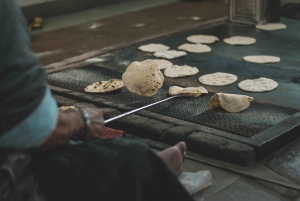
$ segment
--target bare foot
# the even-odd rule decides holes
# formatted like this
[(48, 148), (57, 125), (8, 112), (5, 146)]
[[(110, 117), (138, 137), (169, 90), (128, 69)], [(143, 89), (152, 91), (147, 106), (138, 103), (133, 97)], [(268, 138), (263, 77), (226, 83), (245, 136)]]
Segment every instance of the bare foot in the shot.
[(180, 142), (175, 145), (162, 151), (157, 153), (157, 154), (162, 160), (166, 162), (166, 163), (175, 174), (175, 175), (179, 176), (182, 171), (182, 164), (186, 156), (186, 146), (185, 142)]

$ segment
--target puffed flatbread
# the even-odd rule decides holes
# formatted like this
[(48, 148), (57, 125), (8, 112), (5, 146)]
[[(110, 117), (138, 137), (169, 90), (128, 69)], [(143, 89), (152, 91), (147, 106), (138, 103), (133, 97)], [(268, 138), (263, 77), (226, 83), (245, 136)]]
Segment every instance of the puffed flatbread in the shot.
[(187, 39), (189, 42), (196, 43), (209, 44), (213, 43), (217, 41), (219, 41), (219, 40), (216, 36), (210, 35), (204, 35), (198, 34), (200, 35), (194, 35), (187, 37)]
[(250, 37), (240, 36), (234, 36), (232, 37), (223, 39), (224, 42), (231, 45), (250, 45), (255, 43), (256, 41), (256, 39)]
[(273, 63), (280, 62), (280, 58), (275, 56), (261, 55), (253, 55), (251, 56), (247, 56), (243, 57), (244, 60), (249, 62), (256, 63)]
[(160, 70), (159, 71), (158, 65), (155, 61), (151, 60), (145, 60), (141, 62), (139, 62), (135, 61), (129, 65), (122, 77), (124, 84), (129, 91), (136, 94), (144, 96), (151, 96), (156, 94), (158, 90), (162, 87), (164, 79), (164, 77)]
[(158, 65), (158, 67), (160, 70), (168, 68), (173, 66), (173, 63), (167, 60), (163, 59), (154, 59), (156, 60), (152, 60), (155, 61)]
[(174, 65), (173, 66), (166, 69), (165, 68), (164, 74), (165, 76), (173, 78), (180, 77), (182, 77), (194, 75), (199, 72), (198, 68), (185, 65), (182, 66)]
[(263, 30), (272, 31), (284, 29), (285, 29), (288, 27), (284, 24), (280, 23), (270, 23), (266, 24), (260, 24), (256, 25), (256, 28), (259, 29)]
[(254, 92), (264, 92), (271, 91), (277, 88), (278, 87), (278, 83), (275, 81), (271, 79), (262, 77), (261, 78), (255, 79), (248, 79), (240, 82), (238, 85), (239, 88), (245, 91)]
[(162, 44), (148, 44), (146, 45), (140, 46), (138, 49), (145, 52), (159, 52), (168, 50), (171, 47), (166, 46)]
[(210, 100), (210, 104), (213, 108), (220, 107), (221, 107), (228, 112), (234, 113), (243, 111), (249, 107), (251, 100), (252, 102), (254, 98), (249, 96), (243, 95), (234, 94), (220, 93), (216, 93)]
[(199, 82), (206, 85), (213, 86), (223, 86), (228, 85), (233, 83), (237, 80), (237, 76), (232, 74), (226, 73), (218, 72), (216, 73), (208, 74), (202, 75), (204, 76), (199, 77)]
[(188, 87), (184, 88), (177, 86), (171, 86), (168, 91), (170, 95), (176, 95), (181, 94), (185, 96), (192, 97), (197, 97), (201, 95), (202, 94), (207, 94), (208, 92), (205, 88), (200, 86), (201, 87)]
[(187, 44), (183, 44), (178, 47), (178, 49), (193, 53), (199, 53), (210, 52), (211, 50), (211, 48), (209, 46), (201, 44), (191, 44), (185, 43)]
[(85, 92), (94, 93), (105, 93), (110, 92), (121, 89), (124, 85), (123, 81), (119, 79), (110, 79), (112, 80), (105, 81), (101, 81), (93, 83), (85, 88)]
[(168, 59), (172, 59), (180, 57), (185, 56), (187, 53), (183, 51), (171, 50), (166, 50), (168, 51), (155, 52), (154, 55), (156, 57)]

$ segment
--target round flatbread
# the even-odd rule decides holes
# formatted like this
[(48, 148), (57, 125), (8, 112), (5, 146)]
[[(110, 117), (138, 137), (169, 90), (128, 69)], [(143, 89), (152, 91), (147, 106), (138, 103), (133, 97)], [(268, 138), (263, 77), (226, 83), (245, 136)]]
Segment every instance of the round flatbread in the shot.
[(201, 87), (188, 87), (184, 88), (176, 86), (171, 86), (168, 91), (170, 95), (176, 95), (181, 94), (185, 96), (192, 97), (197, 97), (204, 93), (207, 94), (208, 92), (205, 88), (200, 86)]
[(198, 68), (185, 65), (182, 66), (174, 65), (173, 66), (166, 69), (165, 70), (164, 72), (165, 76), (173, 78), (180, 77), (182, 77), (194, 75), (199, 72)]
[(243, 57), (244, 60), (249, 62), (256, 63), (273, 63), (280, 62), (280, 58), (275, 56), (259, 55), (254, 55), (252, 56), (247, 56)]
[(124, 85), (123, 81), (119, 79), (113, 79), (106, 81), (102, 81), (96, 82), (88, 86), (84, 89), (86, 91), (84, 92), (95, 93), (105, 93), (110, 92), (121, 89)]
[(238, 85), (239, 88), (245, 91), (252, 92), (264, 92), (271, 91), (277, 88), (278, 87), (278, 83), (275, 81), (271, 79), (262, 77), (261, 78), (255, 79), (248, 79), (240, 82)]
[(238, 36), (234, 36), (232, 37), (223, 39), (224, 42), (231, 45), (250, 45), (255, 43), (256, 41), (256, 39), (250, 37)]
[(183, 51), (171, 50), (166, 50), (168, 51), (155, 52), (154, 55), (156, 57), (164, 58), (168, 59), (172, 59), (180, 57), (185, 56), (187, 53)]
[(168, 50), (171, 47), (166, 46), (162, 44), (147, 44), (149, 45), (144, 45), (139, 47), (138, 49), (145, 52), (159, 52)]
[(180, 46), (179, 45), (178, 49), (183, 50), (189, 52), (195, 53), (199, 53), (210, 52), (211, 50), (211, 48), (209, 46), (201, 44), (184, 44)]
[(194, 35), (187, 37), (187, 39), (189, 42), (196, 43), (210, 44), (215, 42), (220, 40), (215, 36), (211, 35), (204, 35), (198, 34), (200, 35)]
[(129, 91), (136, 94), (144, 96), (151, 96), (156, 94), (158, 90), (162, 87), (164, 79), (164, 77), (160, 70), (159, 71), (158, 65), (155, 61), (151, 60), (145, 60), (141, 62), (139, 62), (135, 61), (129, 65), (122, 77), (124, 84)]
[(204, 76), (199, 77), (199, 81), (203, 84), (213, 86), (223, 86), (228, 85), (233, 83), (237, 80), (237, 76), (232, 74), (226, 73), (218, 72), (216, 73), (208, 74), (202, 75)]
[(286, 29), (287, 26), (285, 24), (279, 23), (269, 23), (267, 24), (260, 24), (256, 25), (257, 30), (258, 29), (270, 31), (285, 29)]
[(172, 64), (170, 61), (162, 59), (156, 59), (152, 61), (155, 61), (158, 65), (158, 67), (160, 70), (168, 68), (173, 66), (173, 62)]
[(228, 112), (234, 113), (243, 111), (249, 107), (251, 100), (252, 102), (254, 98), (249, 96), (236, 94), (218, 93), (215, 94), (215, 95), (211, 97), (210, 101), (210, 105), (214, 108), (217, 107), (221, 107)]

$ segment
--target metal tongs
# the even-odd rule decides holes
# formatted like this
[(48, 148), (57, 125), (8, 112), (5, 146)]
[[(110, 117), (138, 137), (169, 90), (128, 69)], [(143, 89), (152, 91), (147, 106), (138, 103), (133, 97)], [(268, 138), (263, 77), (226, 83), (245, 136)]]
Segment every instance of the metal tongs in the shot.
[(125, 113), (119, 115), (106, 120), (104, 120), (104, 122), (105, 124), (120, 118), (139, 111), (155, 105), (159, 104), (163, 102), (165, 102), (174, 98), (181, 97), (185, 96), (183, 95), (175, 95), (167, 98), (154, 103), (152, 103), (148, 105), (141, 107)]

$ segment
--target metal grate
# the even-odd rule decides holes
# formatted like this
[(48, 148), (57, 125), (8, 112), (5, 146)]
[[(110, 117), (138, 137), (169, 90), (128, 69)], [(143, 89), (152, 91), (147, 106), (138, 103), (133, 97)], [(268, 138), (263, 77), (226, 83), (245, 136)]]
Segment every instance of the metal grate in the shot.
[[(264, 103), (260, 103), (253, 101), (248, 109), (239, 113), (228, 113), (222, 109), (212, 109), (208, 103), (213, 93), (209, 93), (208, 95), (203, 95), (197, 98), (180, 98), (169, 101), (150, 108), (147, 110), (157, 113), (169, 116), (188, 121), (226, 131), (246, 137), (250, 137), (273, 126), (277, 123), (298, 112), (297, 110)], [(117, 79), (121, 79), (122, 74), (119, 72), (93, 65), (89, 65), (82, 68), (57, 73), (49, 75), (49, 84), (84, 93), (84, 88), (88, 85), (94, 82), (116, 78)], [(96, 94), (90, 93), (90, 95), (103, 98), (114, 102), (129, 105), (135, 107), (140, 107), (168, 97), (168, 89), (171, 85), (165, 82), (163, 86), (154, 97), (143, 97), (129, 92), (125, 87), (119, 91), (106, 94)]]

